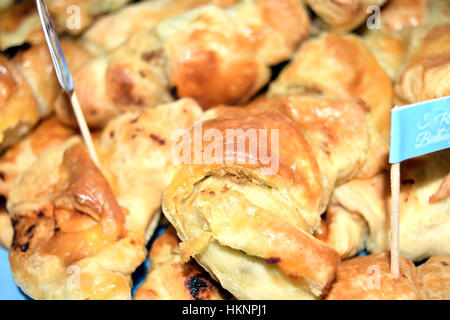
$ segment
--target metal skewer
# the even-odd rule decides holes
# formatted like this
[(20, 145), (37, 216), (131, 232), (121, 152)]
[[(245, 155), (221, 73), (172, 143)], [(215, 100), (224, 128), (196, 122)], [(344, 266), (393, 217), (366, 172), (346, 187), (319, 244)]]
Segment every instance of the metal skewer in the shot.
[(62, 50), (59, 40), (57, 36), (44, 0), (36, 0), (37, 7), (41, 23), (49, 50), (59, 83), (69, 97), (83, 138), (89, 153), (92, 159), (97, 166), (99, 166), (99, 162), (91, 135), (74, 90), (74, 82)]

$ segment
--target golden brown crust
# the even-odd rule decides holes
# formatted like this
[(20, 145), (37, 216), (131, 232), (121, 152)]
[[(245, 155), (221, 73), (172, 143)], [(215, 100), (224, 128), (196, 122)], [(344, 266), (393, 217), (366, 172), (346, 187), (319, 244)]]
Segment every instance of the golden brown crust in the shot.
[[(239, 3), (225, 10), (214, 6), (207, 6), (191, 10), (179, 16), (161, 21), (155, 28), (137, 33), (121, 46), (111, 52), (97, 58), (74, 74), (75, 88), (89, 125), (102, 128), (108, 120), (126, 110), (139, 110), (149, 105), (156, 105), (171, 101), (174, 97), (190, 97), (196, 99), (204, 109), (220, 104), (234, 105), (246, 102), (271, 79), (269, 66), (281, 62), (289, 57), (302, 39), (307, 36), (309, 28), (309, 20), (304, 7), (300, 2), (293, 0), (274, 1), (270, 0), (256, 1), (252, 0)], [(56, 109), (61, 119), (66, 123), (75, 123), (66, 107), (61, 107), (58, 100)], [(94, 84), (97, 90), (92, 92)]]
[(205, 5), (212, 4), (225, 8), (235, 4), (239, 0), (191, 0), (187, 1), (171, 0), (154, 0), (130, 4), (122, 9), (107, 15), (100, 18), (83, 34), (83, 38), (95, 44), (104, 50), (108, 51), (113, 49), (124, 43), (127, 39), (138, 32), (152, 28), (160, 21), (180, 14), (193, 8)]
[(320, 16), (331, 29), (342, 31), (349, 31), (354, 29), (363, 23), (368, 15), (374, 11), (368, 11), (369, 6), (374, 6), (381, 7), (387, 0), (306, 0), (308, 4), (315, 13)]
[[(222, 135), (214, 135), (213, 145), (222, 145), (225, 157), (214, 163), (178, 163), (169, 168), (168, 178), (171, 182), (164, 195), (163, 210), (166, 216), (176, 228), (182, 240), (181, 248), (185, 257), (192, 256), (215, 277), (219, 279), (223, 287), (239, 299), (264, 298), (276, 298), (299, 299), (316, 298), (325, 292), (332, 281), (339, 261), (337, 252), (311, 236), (313, 230), (317, 228), (337, 179), (343, 182), (355, 175), (364, 161), (368, 142), (368, 133), (365, 118), (365, 105), (354, 101), (323, 100), (309, 97), (288, 97), (260, 100), (246, 108), (232, 108), (222, 107), (208, 111), (202, 124), (203, 133), (213, 129)], [(245, 137), (245, 130), (254, 128), (279, 131), (279, 140), (271, 140), (265, 145), (256, 144), (260, 155), (269, 150), (271, 141), (280, 142), (277, 151), (271, 149), (279, 159), (279, 165), (274, 173), (264, 174), (260, 169), (272, 166), (257, 156), (255, 164), (250, 160), (255, 156), (248, 147), (253, 144), (246, 139), (246, 149), (240, 151), (228, 149), (230, 142), (226, 137), (226, 130), (243, 130), (238, 136)], [(346, 157), (340, 158), (343, 145), (356, 147)], [(223, 163), (224, 159), (232, 159), (237, 156), (243, 162)], [(188, 154), (195, 157), (191, 142), (187, 140)], [(208, 155), (208, 146), (202, 149), (203, 159)], [(248, 268), (242, 269), (243, 262), (249, 264)], [(191, 138), (195, 129), (190, 132)]]
[(136, 300), (223, 300), (229, 297), (210, 276), (193, 261), (185, 262), (182, 261), (179, 247), (179, 240), (173, 227), (169, 225), (169, 228), (154, 242), (150, 251), (150, 262), (151, 266), (149, 270), (144, 283), (137, 291), (134, 298)]
[(355, 36), (350, 35), (344, 36), (328, 33), (324, 33), (318, 38), (306, 41), (301, 47), (293, 61), (284, 69), (276, 81), (272, 83), (269, 91), (271, 95), (280, 95), (304, 93), (313, 94), (320, 94), (328, 97), (345, 99), (352, 98), (360, 98), (369, 105), (371, 117), (375, 127), (386, 141), (389, 136), (390, 126), (390, 110), (392, 106), (393, 90), (392, 82), (380, 66), (367, 47)]
[(44, 35), (41, 28), (39, 17), (35, 8), (35, 2), (28, 0), (13, 5), (0, 11), (0, 50), (4, 50), (13, 46), (19, 46), (26, 42), (31, 43), (38, 43), (44, 40)]
[(411, 28), (429, 25), (437, 25), (447, 23), (450, 16), (450, 4), (445, 0), (391, 0), (383, 8), (381, 13), (382, 17), (381, 21), (383, 30), (391, 32), (406, 30)]
[(435, 27), (418, 29), (414, 31), (411, 40), (409, 57), (405, 68), (396, 85), (396, 94), (406, 103), (412, 103), (446, 96), (450, 95), (450, 25), (443, 25)]
[(75, 133), (72, 130), (62, 126), (54, 117), (44, 121), (40, 124), (27, 136), (17, 144), (8, 149), (0, 159), (0, 214), (4, 214), (0, 229), (0, 245), (8, 247), (12, 239), (12, 228), (9, 216), (6, 209), (6, 203), (9, 191), (14, 183), (18, 180), (19, 176), (31, 165), (42, 152), (49, 148), (62, 142)]
[(390, 252), (386, 252), (362, 257), (358, 257), (343, 261), (339, 267), (336, 280), (332, 285), (326, 299), (333, 300), (421, 300), (421, 295), (419, 289), (419, 284), (414, 264), (407, 258), (401, 257), (400, 262), (400, 277), (396, 279), (390, 272)]
[(15, 65), (4, 56), (0, 56), (0, 152), (17, 141), (33, 127), (39, 121), (39, 113), (38, 106), (35, 100), (31, 89), (24, 77)]
[(428, 261), (417, 268), (421, 292), (424, 298), (428, 300), (450, 300), (450, 256), (445, 256), (435, 255), (428, 260)]
[[(43, 42), (45, 38), (43, 33), (35, 3), (35, 1), (29, 0), (18, 2), (0, 11), (0, 50), (4, 50), (11, 47), (21, 45), (27, 42), (33, 44)], [(61, 0), (57, 1), (49, 1), (47, 4), (53, 23), (58, 34), (67, 33), (74, 35), (78, 35), (92, 23), (94, 17), (98, 15), (118, 8), (126, 4), (129, 0), (100, 1), (94, 0)]]

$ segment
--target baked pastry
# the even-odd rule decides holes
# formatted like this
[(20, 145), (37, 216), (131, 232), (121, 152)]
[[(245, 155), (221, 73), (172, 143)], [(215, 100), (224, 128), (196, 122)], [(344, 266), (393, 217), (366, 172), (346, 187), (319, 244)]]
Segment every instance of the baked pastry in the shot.
[[(180, 246), (185, 261), (190, 257), (194, 258), (227, 290), (238, 299), (316, 299), (324, 295), (334, 278), (339, 259), (337, 252), (311, 235), (320, 227), (320, 215), (325, 209), (336, 183), (343, 183), (356, 175), (366, 159), (369, 140), (365, 105), (360, 101), (329, 100), (310, 97), (285, 97), (272, 99), (264, 99), (246, 108), (231, 107), (220, 107), (207, 112), (199, 129), (199, 123), (181, 138), (175, 149), (175, 155), (167, 171), (168, 186), (163, 196), (163, 213), (175, 228), (182, 242)], [(205, 132), (204, 141), (210, 144), (199, 146), (198, 130)]]
[[(269, 0), (245, 0), (225, 10), (214, 6), (207, 6), (191, 10), (179, 16), (161, 21), (154, 29), (140, 32), (132, 37), (120, 47), (90, 62), (74, 74), (75, 89), (89, 125), (93, 127), (102, 127), (109, 119), (127, 110), (133, 110), (170, 101), (175, 97), (190, 97), (196, 99), (202, 107), (207, 108), (223, 103), (232, 105), (244, 103), (268, 82), (270, 75), (269, 66), (276, 64), (288, 58), (307, 34), (309, 29), (309, 19), (301, 2), (294, 0), (273, 1)], [(66, 123), (74, 124), (75, 120), (66, 105), (57, 104), (56, 108), (59, 118)]]
[(307, 3), (316, 14), (322, 18), (329, 28), (340, 31), (349, 31), (355, 29), (364, 22), (369, 15), (374, 13), (373, 11), (369, 10), (371, 6), (377, 6), (379, 9), (387, 0), (310, 0), (306, 0)]
[(321, 240), (338, 252), (341, 259), (345, 259), (354, 256), (365, 248), (368, 235), (368, 229), (367, 222), (357, 213), (351, 212), (337, 205), (331, 205), (322, 218), (321, 226), (315, 234), (315, 237)]
[[(25, 48), (8, 57), (0, 56), (0, 152), (16, 142), (36, 125), (40, 118), (48, 116), (53, 110), (55, 100), (62, 92), (55, 73), (46, 43), (36, 45)], [(62, 47), (70, 68), (74, 70), (93, 57), (94, 53), (81, 42), (62, 41)]]
[(418, 102), (446, 96), (450, 95), (450, 24), (437, 26), (418, 28), (413, 31), (410, 41), (408, 57), (405, 68), (400, 76), (395, 89), (398, 96), (405, 104)]
[(376, 129), (387, 142), (390, 130), (390, 110), (392, 106), (393, 92), (393, 84), (369, 50), (357, 36), (351, 35), (342, 36), (329, 33), (324, 33), (319, 37), (304, 42), (292, 61), (281, 73), (277, 79), (270, 86), (269, 95), (303, 94), (320, 94), (327, 97), (346, 99), (351, 98), (359, 98), (365, 101), (370, 108), (370, 114)]
[(5, 57), (0, 54), (0, 152), (20, 139), (20, 137), (28, 133), (33, 126), (38, 122), (40, 116), (37, 102), (30, 87), (21, 73), (16, 66)]
[(15, 232), (14, 240), (10, 250), (10, 263), (16, 282), (27, 294), (36, 299), (131, 299), (131, 274), (146, 258), (146, 243), (156, 225), (161, 193), (164, 183), (159, 177), (170, 155), (169, 140), (174, 130), (189, 126), (201, 110), (193, 101), (181, 101), (173, 104), (150, 109), (142, 114), (126, 114), (110, 123), (99, 139), (97, 148), (104, 175), (93, 163), (80, 143), (80, 138), (74, 137), (44, 152), (11, 189), (8, 206)]
[(7, 150), (5, 154), (1, 156), (0, 161), (0, 246), (8, 248), (12, 240), (12, 236), (13, 232), (6, 206), (9, 191), (13, 185), (27, 168), (31, 166), (38, 156), (47, 149), (60, 143), (67, 139), (74, 134), (73, 130), (62, 126), (54, 117), (44, 121), (40, 124), (27, 136), (18, 143)]
[(237, 0), (160, 0), (154, 0), (134, 3), (117, 11), (100, 18), (84, 33), (83, 38), (95, 44), (106, 51), (116, 48), (127, 40), (134, 34), (140, 31), (153, 28), (156, 24), (162, 20), (178, 15), (195, 7), (210, 4), (214, 4), (221, 7), (228, 7), (239, 1)]
[(381, 21), (382, 29), (388, 32), (393, 32), (422, 26), (447, 23), (450, 16), (450, 3), (446, 0), (390, 0), (383, 8), (381, 13), (382, 17)]
[[(24, 0), (16, 3), (0, 11), (0, 50), (3, 50), (26, 43), (36, 44), (45, 40), (36, 6), (35, 1), (31, 0)], [(95, 0), (48, 0), (46, 3), (56, 30), (59, 33), (66, 33), (74, 35), (80, 34), (84, 29), (92, 23), (94, 17), (121, 7), (126, 4), (130, 0), (113, 0), (109, 1)]]
[(164, 178), (164, 169), (171, 156), (172, 139), (177, 130), (189, 128), (196, 119), (200, 117), (202, 113), (201, 109), (196, 102), (190, 99), (181, 99), (176, 102), (148, 109), (144, 113), (129, 112), (109, 122), (103, 131), (98, 141), (98, 152), (103, 171), (111, 185), (119, 203), (127, 215), (126, 224), (144, 246), (151, 237), (159, 219), (162, 193), (165, 187)]
[(150, 267), (145, 281), (136, 292), (134, 299), (137, 300), (223, 300), (229, 298), (229, 294), (225, 293), (215, 281), (200, 267), (194, 261), (182, 262), (178, 239), (174, 228), (170, 226), (153, 244), (149, 253)]
[(403, 67), (407, 49), (407, 45), (405, 40), (405, 36), (394, 32), (388, 32), (377, 30), (371, 30), (364, 33), (362, 39), (373, 55), (377, 60), (378, 63), (393, 82), (397, 80), (399, 74)]
[(332, 285), (326, 299), (329, 300), (421, 300), (420, 287), (416, 270), (414, 264), (408, 259), (404, 257), (400, 257), (400, 277), (394, 278), (390, 271), (390, 256), (389, 252), (384, 252), (367, 256), (355, 258), (343, 261), (338, 269), (336, 280)]
[(417, 269), (420, 285), (421, 292), (424, 299), (431, 300), (450, 300), (450, 256), (441, 256), (437, 255), (432, 257), (425, 263), (419, 266)]
[[(450, 255), (450, 197), (433, 202), (432, 197), (439, 188), (450, 169), (450, 158), (449, 149), (420, 158), (408, 160), (402, 164), (401, 178), (400, 215), (400, 254), (414, 261), (420, 261), (435, 254)], [(380, 174), (374, 178), (368, 179), (354, 180), (335, 189), (333, 197), (334, 201), (349, 211), (361, 214), (367, 222), (369, 229), (369, 236), (366, 245), (369, 252), (379, 252), (389, 249), (390, 211), (390, 202), (389, 179), (388, 174)]]

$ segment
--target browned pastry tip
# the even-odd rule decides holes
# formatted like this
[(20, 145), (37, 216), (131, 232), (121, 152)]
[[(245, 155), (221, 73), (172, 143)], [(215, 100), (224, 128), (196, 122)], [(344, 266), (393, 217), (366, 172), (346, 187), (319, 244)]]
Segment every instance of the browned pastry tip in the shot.
[(137, 291), (134, 300), (160, 300), (164, 299), (191, 300), (220, 300), (230, 298), (211, 277), (200, 267), (193, 261), (186, 262), (182, 261), (179, 246), (179, 240), (173, 227), (169, 226), (168, 228), (152, 245), (149, 255), (151, 265), (144, 283)]
[(418, 279), (414, 264), (407, 258), (401, 257), (400, 262), (400, 274), (399, 278), (395, 278), (390, 272), (390, 252), (368, 255), (343, 261), (338, 269), (336, 280), (332, 285), (330, 290), (326, 296), (326, 300), (416, 300), (421, 298)]
[(40, 209), (32, 212), (16, 214), (13, 210), (12, 216), (15, 233), (10, 255), (14, 261), (20, 260), (20, 256), (28, 256), (37, 252), (58, 256), (68, 265), (98, 252), (107, 245), (117, 240), (124, 231), (124, 216), (107, 182), (99, 170), (93, 163), (86, 151), (81, 145), (74, 145), (64, 153), (63, 170), (67, 175), (66, 185), (59, 195)]
[(417, 268), (421, 292), (424, 298), (428, 300), (450, 300), (450, 256), (436, 255), (428, 259), (427, 262), (421, 265)]
[(1, 218), (0, 229), (0, 245), (8, 248), (12, 240), (13, 231), (9, 216), (6, 207), (7, 200), (9, 191), (13, 185), (19, 178), (21, 174), (34, 162), (39, 155), (47, 149), (62, 142), (75, 133), (72, 130), (63, 126), (54, 118), (49, 118), (41, 123), (28, 135), (19, 142), (8, 149), (0, 158), (0, 213), (5, 215)]

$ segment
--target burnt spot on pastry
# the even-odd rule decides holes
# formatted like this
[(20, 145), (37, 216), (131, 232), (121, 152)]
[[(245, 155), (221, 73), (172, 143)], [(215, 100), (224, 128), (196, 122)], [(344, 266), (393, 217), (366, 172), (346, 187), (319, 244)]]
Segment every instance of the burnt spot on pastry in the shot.
[(0, 194), (0, 212), (5, 211), (3, 212), (7, 212), (7, 206), (6, 208), (7, 201), (6, 197), (4, 195)]
[(28, 42), (26, 42), (22, 44), (17, 46), (13, 46), (8, 48), (2, 52), (7, 58), (11, 60), (12, 59), (21, 51), (25, 51), (29, 49), (31, 46), (32, 45)]
[(448, 266), (448, 263), (444, 261), (441, 261), (441, 265), (446, 266)]
[(136, 132), (135, 134), (134, 132), (131, 136), (132, 139), (135, 139), (137, 136)]
[(45, 215), (43, 211), (41, 210), (37, 213), (37, 217), (41, 217), (40, 218), (44, 216)]
[(5, 174), (2, 172), (0, 172), (0, 179), (1, 181), (5, 181)]
[(189, 290), (190, 294), (194, 299), (199, 300), (204, 300), (201, 296), (202, 291), (209, 287), (208, 283), (204, 280), (198, 275), (195, 275), (188, 278), (185, 283), (186, 288)]
[(210, 191), (209, 194), (213, 196), (215, 195), (215, 192), (214, 191)]
[(145, 52), (141, 55), (142, 60), (147, 61), (145, 62), (150, 62), (151, 60), (156, 59), (161, 57), (162, 51), (160, 50), (151, 50), (153, 51)]
[(56, 233), (60, 231), (60, 229), (61, 228), (57, 227), (55, 228), (54, 229), (55, 234)]
[(114, 138), (115, 135), (115, 131), (111, 131), (110, 134), (110, 138)]
[(404, 179), (406, 180), (402, 180), (401, 183), (403, 185), (411, 185), (415, 183), (416, 182), (412, 179)]
[(135, 86), (135, 82), (132, 75), (132, 71), (126, 66), (117, 65), (113, 65), (108, 68), (107, 75), (107, 90), (112, 99), (115, 104), (120, 105), (136, 105), (141, 106), (144, 102), (141, 97), (137, 97), (133, 95), (133, 90)]
[(180, 98), (178, 94), (178, 89), (176, 86), (171, 88), (170, 89), (169, 91), (171, 96), (174, 100), (178, 100)]
[(160, 145), (162, 146), (163, 145), (167, 142), (166, 141), (158, 136), (154, 134), (150, 134), (150, 138)]
[(25, 232), (25, 235), (31, 236), (32, 238), (32, 233), (36, 226), (35, 225), (31, 225), (30, 228), (29, 226)]
[(273, 264), (278, 263), (282, 260), (281, 259), (280, 257), (269, 257), (271, 258), (267, 258), (266, 261), (269, 264)]

